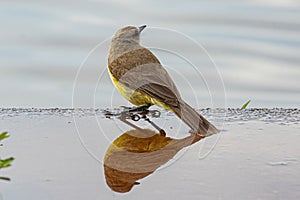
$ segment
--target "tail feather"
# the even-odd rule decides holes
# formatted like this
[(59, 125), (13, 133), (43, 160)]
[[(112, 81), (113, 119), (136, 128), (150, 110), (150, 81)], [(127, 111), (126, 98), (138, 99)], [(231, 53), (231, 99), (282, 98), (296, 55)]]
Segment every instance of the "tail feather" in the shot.
[(202, 135), (207, 136), (221, 132), (217, 128), (209, 122), (194, 109), (185, 102), (183, 101), (181, 101), (179, 105), (181, 106), (177, 107), (172, 108), (172, 109), (177, 116), (186, 124), (190, 127), (192, 132), (195, 133)]

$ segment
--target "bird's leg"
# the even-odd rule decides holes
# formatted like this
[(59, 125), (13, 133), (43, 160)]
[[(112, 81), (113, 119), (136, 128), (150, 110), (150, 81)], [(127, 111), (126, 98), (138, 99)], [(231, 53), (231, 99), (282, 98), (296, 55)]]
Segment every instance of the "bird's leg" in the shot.
[(148, 108), (152, 105), (144, 105), (142, 106), (136, 107), (129, 109), (129, 112), (141, 112), (142, 115), (145, 111), (147, 115), (148, 111), (149, 112)]
[(148, 108), (152, 105), (145, 105), (147, 106), (142, 106), (129, 110), (135, 112), (139, 112), (142, 116), (142, 118), (151, 124), (154, 128), (158, 130), (161, 136), (166, 136), (166, 134), (164, 130), (162, 129), (148, 118), (147, 116), (146, 116), (149, 112)]
[(142, 129), (137, 126), (133, 124), (126, 120), (126, 116), (123, 114), (121, 114), (118, 118), (119, 120), (132, 127), (135, 129), (139, 130)]
[(164, 130), (162, 129), (148, 118), (146, 116), (145, 118), (143, 117), (146, 121), (150, 123), (154, 128), (158, 130), (161, 136), (166, 136), (166, 134)]
[[(142, 118), (151, 124), (154, 128), (158, 130), (161, 136), (166, 136), (166, 134), (164, 130), (162, 129), (148, 118), (147, 115), (149, 112), (148, 108), (152, 105), (146, 105), (144, 106), (143, 106), (132, 108), (127, 111), (121, 113), (121, 115), (117, 118), (120, 120), (130, 126), (136, 129), (140, 129), (139, 127), (133, 124), (126, 120), (126, 118), (128, 114), (130, 115), (134, 113), (137, 113), (141, 115), (141, 119)], [(140, 119), (135, 120), (132, 118), (134, 121), (138, 121)], [(134, 116), (136, 115), (132, 115), (132, 117)]]

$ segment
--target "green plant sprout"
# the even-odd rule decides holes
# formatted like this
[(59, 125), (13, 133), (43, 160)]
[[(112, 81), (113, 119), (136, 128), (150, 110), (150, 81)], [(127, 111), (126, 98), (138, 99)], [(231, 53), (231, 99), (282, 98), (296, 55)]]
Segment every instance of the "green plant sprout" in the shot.
[[(11, 157), (6, 159), (1, 159), (1, 156), (0, 159), (0, 171), (2, 168), (6, 168), (10, 166), (11, 166), (11, 164), (14, 159), (15, 158)], [(2, 141), (4, 139), (9, 137), (8, 132), (4, 132), (0, 134), (0, 141)], [(1, 177), (0, 175), (0, 180), (4, 180), (9, 181), (10, 179), (11, 178), (5, 177)]]
[(252, 100), (249, 100), (244, 104), (243, 105), (241, 108), (241, 109), (245, 109), (251, 101)]

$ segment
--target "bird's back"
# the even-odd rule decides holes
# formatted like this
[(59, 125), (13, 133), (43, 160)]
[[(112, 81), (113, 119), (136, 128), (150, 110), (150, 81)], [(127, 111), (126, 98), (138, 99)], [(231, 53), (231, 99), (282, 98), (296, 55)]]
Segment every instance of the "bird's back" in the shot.
[(113, 58), (113, 54), (112, 57), (110, 54), (109, 58), (108, 66), (110, 72), (114, 77), (115, 79), (119, 80), (129, 71), (136, 67), (137, 67), (148, 64), (160, 64), (159, 60), (154, 56), (152, 52), (147, 49), (142, 47), (143, 48), (141, 48), (126, 52), (118, 56), (117, 58), (111, 59), (110, 58)]
[[(170, 110), (170, 108), (165, 105), (165, 101), (174, 106), (178, 105), (178, 99), (180, 99), (180, 95), (174, 83), (170, 77), (167, 72), (153, 53), (146, 48), (142, 47), (141, 48), (126, 52), (113, 60), (109, 59), (108, 67), (110, 74), (111, 78), (121, 94), (128, 100), (135, 105), (156, 104), (166, 109)], [(132, 91), (128, 91), (129, 88)], [(108, 58), (112, 58), (112, 56)]]

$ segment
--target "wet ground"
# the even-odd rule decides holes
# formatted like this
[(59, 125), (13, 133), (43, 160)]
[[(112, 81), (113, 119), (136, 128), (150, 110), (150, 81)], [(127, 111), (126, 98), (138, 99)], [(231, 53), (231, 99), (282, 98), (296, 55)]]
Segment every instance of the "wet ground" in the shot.
[[(182, 148), (173, 156), (161, 164), (156, 165), (153, 171), (137, 181), (140, 185), (134, 185), (130, 191), (125, 193), (114, 192), (106, 182), (108, 178), (104, 172), (104, 158), (112, 153), (111, 144), (125, 145), (116, 138), (133, 129), (116, 118), (106, 119), (103, 115), (103, 110), (85, 109), (0, 109), (0, 132), (9, 131), (10, 138), (3, 141), (0, 147), (1, 157), (15, 156), (15, 160), (12, 167), (0, 171), (1, 175), (12, 178), (10, 182), (1, 181), (0, 199), (119, 199), (244, 199), (299, 199), (300, 176), (299, 172), (300, 164), (300, 134), (300, 109), (272, 109), (201, 109), (197, 110), (222, 130), (220, 134), (214, 135)], [(171, 142), (189, 137), (188, 130), (172, 113), (162, 112), (160, 118), (151, 118), (155, 123), (164, 128)], [(133, 122), (144, 129), (151, 128), (147, 122)], [(151, 164), (160, 157), (154, 157), (146, 160)], [(154, 150), (149, 148), (142, 153)], [(137, 151), (132, 149), (125, 152)], [(127, 169), (125, 163), (123, 167)]]

